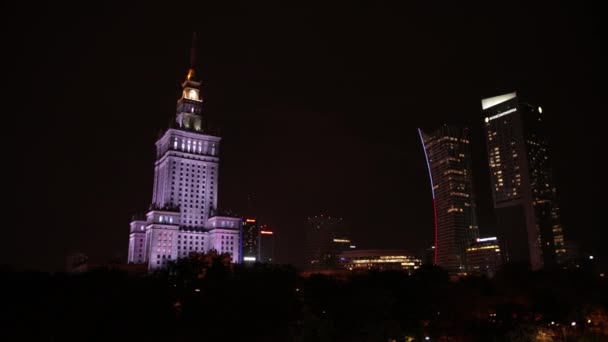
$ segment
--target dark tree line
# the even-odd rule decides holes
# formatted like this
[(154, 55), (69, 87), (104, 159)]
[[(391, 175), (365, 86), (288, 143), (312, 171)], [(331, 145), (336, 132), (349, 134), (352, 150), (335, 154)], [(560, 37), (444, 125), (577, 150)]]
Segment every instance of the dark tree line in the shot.
[(39, 339), (45, 341), (84, 341), (113, 340), (194, 341), (422, 341), (428, 336), (431, 341), (608, 341), (608, 293), (605, 279), (585, 270), (532, 272), (516, 265), (507, 266), (493, 278), (471, 277), (453, 281), (438, 267), (423, 267), (412, 275), (394, 271), (340, 276), (314, 275), (302, 278), (291, 266), (259, 264), (248, 266), (230, 264), (226, 255), (195, 255), (170, 265), (166, 270), (149, 275), (131, 275), (116, 269), (99, 269), (80, 274), (23, 273), (5, 270), (0, 273), (2, 288), (2, 334), (13, 340)]

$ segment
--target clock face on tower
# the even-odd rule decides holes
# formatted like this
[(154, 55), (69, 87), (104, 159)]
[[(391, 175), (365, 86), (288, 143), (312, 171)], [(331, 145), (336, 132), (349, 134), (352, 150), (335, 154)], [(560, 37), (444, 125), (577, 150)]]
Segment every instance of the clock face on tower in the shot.
[(192, 100), (199, 100), (198, 95), (198, 94), (197, 90), (193, 89), (190, 89), (187, 94), (187, 98), (191, 99)]

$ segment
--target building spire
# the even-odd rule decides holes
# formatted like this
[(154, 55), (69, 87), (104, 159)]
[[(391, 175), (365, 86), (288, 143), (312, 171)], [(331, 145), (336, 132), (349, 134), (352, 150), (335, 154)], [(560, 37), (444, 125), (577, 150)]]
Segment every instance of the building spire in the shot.
[(194, 80), (195, 76), (196, 53), (196, 48), (197, 36), (196, 32), (193, 32), (192, 41), (190, 52), (190, 64), (187, 76), (187, 80)]

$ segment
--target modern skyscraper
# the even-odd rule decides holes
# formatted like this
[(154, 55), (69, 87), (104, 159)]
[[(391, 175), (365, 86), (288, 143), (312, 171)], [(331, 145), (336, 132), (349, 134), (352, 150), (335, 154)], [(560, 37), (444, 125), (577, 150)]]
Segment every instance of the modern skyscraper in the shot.
[(221, 138), (206, 131), (203, 124), (202, 109), (203, 98), (200, 93), (201, 82), (197, 80), (195, 73), (195, 39), (193, 39), (190, 66), (185, 80), (182, 84), (182, 94), (177, 103), (176, 124), (165, 131), (156, 143), (156, 160), (152, 203), (145, 220), (135, 220), (131, 222), (128, 263), (147, 263), (150, 270), (161, 267), (169, 261), (185, 257), (192, 252), (204, 252), (214, 249), (221, 253), (230, 253), (234, 262), (240, 261), (240, 240), (241, 218), (217, 215), (219, 152)]
[(470, 145), (467, 129), (444, 125), (430, 134), (425, 133), (420, 129), (418, 130), (423, 146), (429, 173), (434, 210), (435, 238), (434, 263), (453, 273), (466, 272), (466, 247), (478, 237), (478, 230), (476, 218), (476, 204), (473, 189), (472, 178)]
[(519, 101), (518, 95), (515, 92), (484, 99), (481, 103), (485, 124), (485, 135), (487, 146), (493, 199), (502, 254), (505, 261), (516, 262), (529, 262), (533, 270), (556, 264), (565, 253), (564, 240), (556, 197), (556, 189), (553, 182), (547, 135), (545, 131), (545, 118), (541, 107)]
[(351, 240), (349, 235), (342, 223), (342, 218), (331, 217), (321, 214), (321, 215), (308, 218), (308, 225), (306, 233), (306, 267), (315, 269), (335, 268), (338, 264), (337, 255), (351, 246)]
[(267, 225), (260, 226), (259, 237), (259, 241), (258, 243), (259, 251), (257, 259), (259, 262), (266, 263), (272, 263), (276, 262), (274, 255), (275, 237), (274, 231), (270, 229)]
[(250, 262), (257, 261), (259, 256), (259, 250), (260, 228), (257, 219), (251, 218), (246, 218), (243, 223), (242, 234), (243, 232), (242, 241), (242, 251), (243, 261), (248, 261)]

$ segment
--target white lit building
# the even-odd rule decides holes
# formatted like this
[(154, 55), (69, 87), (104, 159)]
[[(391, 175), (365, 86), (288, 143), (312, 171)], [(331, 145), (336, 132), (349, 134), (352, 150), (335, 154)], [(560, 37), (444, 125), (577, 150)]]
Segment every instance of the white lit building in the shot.
[(150, 270), (163, 267), (170, 261), (186, 257), (192, 252), (202, 253), (213, 249), (220, 253), (229, 253), (232, 257), (233, 262), (239, 262), (241, 258), (240, 254), (241, 218), (217, 215), (219, 158), (220, 137), (214, 135), (203, 129), (202, 114), (202, 98), (200, 94), (200, 82), (195, 80), (194, 57), (194, 45), (191, 56), (191, 65), (186, 79), (182, 84), (182, 94), (177, 103), (176, 124), (166, 130), (156, 143), (156, 159), (152, 205), (144, 220), (132, 220), (130, 228), (128, 263), (147, 263)]

